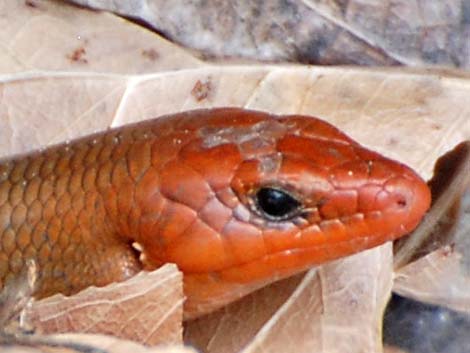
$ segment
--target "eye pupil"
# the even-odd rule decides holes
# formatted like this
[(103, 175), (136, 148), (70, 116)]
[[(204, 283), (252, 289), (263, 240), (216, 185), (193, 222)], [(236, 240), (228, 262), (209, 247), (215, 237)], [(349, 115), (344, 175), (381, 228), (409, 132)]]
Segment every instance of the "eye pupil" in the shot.
[(301, 205), (299, 201), (286, 192), (282, 190), (268, 187), (265, 187), (258, 190), (256, 194), (257, 202), (259, 210), (267, 216), (272, 219), (282, 220), (292, 216), (293, 213), (298, 210)]

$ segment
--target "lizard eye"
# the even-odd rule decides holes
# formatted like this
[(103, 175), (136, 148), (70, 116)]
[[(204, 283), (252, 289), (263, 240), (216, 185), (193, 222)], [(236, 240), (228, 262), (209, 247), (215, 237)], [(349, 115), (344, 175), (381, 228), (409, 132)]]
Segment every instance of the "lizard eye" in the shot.
[(271, 220), (278, 221), (286, 220), (297, 214), (301, 207), (301, 203), (294, 197), (284, 190), (271, 187), (262, 187), (256, 192), (255, 199), (258, 210), (262, 215)]

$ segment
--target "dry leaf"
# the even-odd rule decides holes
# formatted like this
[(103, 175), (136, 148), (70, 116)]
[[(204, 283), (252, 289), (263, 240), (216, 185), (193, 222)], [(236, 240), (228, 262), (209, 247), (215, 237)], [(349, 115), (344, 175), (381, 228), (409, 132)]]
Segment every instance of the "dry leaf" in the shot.
[(381, 348), (381, 322), (384, 309), (389, 297), (392, 283), (391, 244), (387, 245), (352, 256), (342, 261), (337, 261), (319, 268), (317, 272), (310, 271), (290, 298), (260, 331), (243, 352), (247, 353), (260, 352), (329, 352), (379, 352)]
[(201, 62), (193, 56), (150, 32), (138, 26), (110, 14), (84, 10), (55, 1), (39, 0), (20, 1), (16, 0), (2, 0), (0, 7), (0, 74), (10, 74), (17, 72), (36, 70), (55, 71), (81, 71), (90, 72), (139, 74), (201, 66)]
[(35, 302), (28, 310), (26, 318), (43, 334), (74, 332), (106, 334), (135, 341), (148, 345), (181, 343), (182, 335), (182, 316), (183, 310), (182, 275), (174, 265), (167, 265), (153, 272), (144, 272), (126, 281), (99, 288), (91, 287), (75, 295), (68, 297), (58, 295)]
[(7, 283), (2, 289), (0, 293), (0, 335), (5, 334), (13, 334), (24, 327), (18, 327), (23, 324), (22, 315), (26, 307), (32, 303), (33, 299), (33, 294), (36, 287), (37, 273), (37, 268), (36, 264), (33, 260), (29, 260), (20, 275)]
[[(168, 43), (114, 16), (69, 8), (54, 2), (30, 0), (23, 3), (7, 0), (0, 11), (14, 15), (0, 17), (5, 24), (0, 31), (6, 50), (0, 54), (0, 69), (7, 74), (0, 75), (0, 154), (4, 155), (26, 151), (126, 123), (189, 109), (220, 106), (238, 106), (278, 113), (299, 113), (315, 115), (331, 122), (367, 146), (410, 165), (426, 178), (430, 177), (435, 160), (458, 143), (470, 137), (468, 101), (470, 82), (465, 75), (406, 71), (282, 66), (204, 66), (187, 54), (170, 45), (169, 60), (160, 60), (160, 51), (143, 53), (147, 46), (164, 48)], [(273, 334), (286, 322), (303, 327), (313, 329), (305, 321), (304, 308), (298, 309), (294, 296), (284, 303), (276, 302), (282, 309), (271, 318), (265, 312), (257, 322), (258, 331), (242, 332), (242, 339), (251, 344), (252, 350), (274, 348), (270, 339), (282, 338)], [(354, 323), (364, 318), (364, 313), (347, 316), (346, 335), (343, 330), (326, 336), (330, 344), (347, 337), (357, 344), (366, 344), (357, 351), (376, 349), (374, 338), (379, 336), (377, 324), (383, 309), (382, 302), (386, 297), (377, 286), (376, 301), (368, 300), (357, 304), (351, 309), (368, 308), (367, 335), (355, 341)], [(298, 293), (298, 298), (319, 299), (305, 296), (319, 290), (318, 282), (312, 282), (299, 289), (289, 282), (288, 289)], [(317, 327), (322, 333), (342, 326), (331, 318), (342, 318), (334, 315)], [(334, 303), (338, 290), (325, 291), (328, 286), (322, 285), (321, 292), (324, 303)], [(364, 276), (359, 272), (350, 273), (343, 283), (347, 286), (360, 283)], [(47, 32), (56, 34), (46, 41), (34, 36), (43, 33), (38, 25), (52, 25)], [(237, 341), (230, 331), (230, 335), (210, 337), (214, 347), (218, 340)], [(379, 272), (391, 263), (389, 258), (368, 270)], [(135, 47), (123, 51), (112, 44), (114, 39)], [(342, 274), (328, 274), (328, 284), (339, 283)], [(66, 70), (57, 74), (49, 71), (23, 72), (32, 68)], [(90, 46), (83, 49), (79, 45), (84, 38), (81, 33), (87, 33)], [(340, 300), (351, 300), (362, 294), (355, 291)], [(123, 41), (125, 34), (119, 31), (131, 31), (131, 41)], [(149, 70), (160, 71), (154, 74), (132, 76)], [(171, 67), (188, 69), (180, 71), (164, 71)], [(156, 59), (151, 66), (142, 65), (152, 58)], [(267, 321), (268, 328), (258, 330)], [(367, 265), (363, 263), (359, 270), (365, 270)], [(296, 341), (287, 339), (287, 346)], [(99, 35), (104, 32), (112, 37)], [(375, 52), (366, 50), (366, 55)], [(32, 44), (34, 51), (28, 51)]]
[[(295, 277), (270, 286), (238, 302), (219, 312), (189, 323), (186, 328), (185, 341), (199, 348), (205, 352), (242, 352), (246, 353), (261, 352), (361, 352), (378, 352), (381, 348), (380, 328), (383, 310), (390, 294), (392, 282), (391, 245), (387, 245), (352, 256), (342, 261), (337, 261), (310, 271), (303, 278)], [(337, 336), (340, 331), (341, 339)]]
[(0, 342), (0, 348), (2, 352), (9, 353), (82, 353), (89, 352), (112, 353), (125, 353), (129, 352), (136, 353), (197, 353), (193, 349), (186, 347), (167, 345), (169, 346), (160, 346), (151, 348), (138, 344), (134, 342), (103, 335), (79, 334), (62, 334), (60, 335), (54, 335), (38, 337), (36, 336), (29, 336), (23, 337), (16, 341), (6, 343)]
[(257, 333), (266, 323), (292, 295), (302, 280), (305, 274), (300, 274), (274, 283), (261, 289), (218, 311), (195, 320), (190, 321), (185, 324), (184, 339), (185, 343), (198, 348), (205, 352), (222, 352), (227, 353), (234, 352), (238, 352), (250, 342)]
[(263, 60), (277, 60), (326, 64), (395, 65), (421, 66), (435, 64), (468, 68), (470, 64), (470, 45), (468, 39), (470, 33), (469, 2), (460, 0), (441, 1), (361, 0), (338, 1), (316, 0), (238, 1), (185, 1), (171, 2), (159, 0), (138, 0), (130, 2), (125, 0), (72, 0), (77, 3), (95, 8), (106, 9), (127, 16), (141, 19), (172, 39), (188, 47), (200, 50), (207, 56), (223, 57), (232, 56)]
[[(432, 227), (435, 220), (440, 221), (440, 226), (429, 235), (429, 230), (424, 230), (422, 238), (427, 237), (424, 247), (426, 256), (417, 260), (398, 270), (394, 290), (400, 294), (421, 301), (445, 306), (455, 310), (470, 312), (470, 264), (468, 260), (470, 253), (470, 245), (468, 237), (470, 226), (470, 141), (459, 145), (451, 156), (441, 160), (438, 165), (446, 169), (437, 174), (434, 184), (438, 186), (440, 192), (425, 220), (415, 233), (421, 233), (419, 229)], [(416, 249), (418, 239), (411, 239), (398, 250), (398, 255), (406, 259), (406, 252), (413, 253), (421, 251)], [(449, 207), (453, 212), (452, 216), (442, 219)], [(438, 249), (429, 254), (429, 249), (433, 250)], [(457, 207), (452, 207), (457, 200)]]
[[(319, 116), (342, 129), (358, 141), (379, 152), (408, 164), (427, 178), (431, 176), (435, 159), (470, 136), (470, 125), (465, 107), (470, 86), (468, 80), (437, 75), (388, 71), (339, 68), (272, 66), (213, 66), (205, 68), (131, 77), (75, 74), (59, 75), (45, 73), (26, 75), (0, 80), (1, 98), (0, 115), (4, 117), (0, 122), (0, 149), (4, 155), (23, 152), (106, 128), (184, 110), (221, 106), (239, 106), (282, 114), (297, 113)], [(200, 100), (193, 96), (194, 86), (207, 81), (212, 82), (209, 98)], [(47, 125), (47, 129), (33, 129)]]
[(465, 215), (461, 216), (459, 224), (455, 238), (451, 245), (447, 245), (412, 263), (404, 267), (396, 274), (396, 278), (394, 286), (394, 291), (402, 295), (418, 300), (447, 307), (456, 310), (470, 313), (470, 268), (468, 260), (469, 245), (468, 241), (470, 218), (470, 191), (467, 191), (464, 198), (462, 208)]
[[(61, 76), (46, 74), (29, 78), (22, 75), (20, 80), (10, 79), (3, 83), (3, 101), (1, 106), (14, 107), (4, 114), (10, 120), (0, 122), (6, 129), (14, 128), (17, 133), (6, 147), (5, 153), (39, 147), (43, 141), (59, 141), (89, 132), (90, 126), (99, 129), (174, 112), (201, 107), (222, 106), (242, 106), (279, 113), (300, 113), (316, 115), (328, 120), (371, 148), (409, 164), (424, 176), (430, 176), (434, 162), (439, 155), (470, 135), (470, 127), (465, 124), (468, 120), (467, 111), (463, 111), (470, 87), (465, 78), (439, 76), (426, 74), (344, 68), (307, 68), (301, 67), (251, 66), (212, 67), (135, 77), (118, 76), (108, 77), (94, 75), (70, 74)], [(34, 124), (41, 124), (41, 120), (46, 118), (48, 128), (34, 131), (16, 126)], [(18, 102), (24, 101), (25, 93), (33, 104), (16, 109)], [(203, 84), (208, 87), (203, 99), (194, 90)], [(365, 342), (371, 347), (372, 337), (367, 335)], [(370, 317), (381, 315), (380, 306)], [(355, 282), (358, 275), (350, 274), (349, 280)], [(338, 340), (344, 332), (338, 331)], [(351, 323), (357, 320), (351, 316)], [(420, 131), (419, 137), (415, 132)]]
[(470, 280), (468, 270), (464, 268), (462, 255), (449, 246), (447, 246), (435, 251), (423, 258), (408, 265), (397, 273), (393, 290), (400, 295), (422, 301), (438, 305), (442, 305), (459, 311), (470, 312)]
[[(470, 186), (470, 140), (460, 144), (439, 159), (436, 164), (433, 177), (429, 182), (432, 194), (432, 207), (416, 230), (408, 237), (397, 240), (394, 245), (395, 249), (394, 265), (397, 270), (413, 260), (428, 254), (432, 251), (449, 244), (457, 245), (461, 250), (468, 248), (466, 240), (455, 241), (454, 232), (464, 232), (464, 221), (465, 212), (461, 210), (461, 201), (464, 190)], [(458, 222), (462, 223), (459, 228)]]

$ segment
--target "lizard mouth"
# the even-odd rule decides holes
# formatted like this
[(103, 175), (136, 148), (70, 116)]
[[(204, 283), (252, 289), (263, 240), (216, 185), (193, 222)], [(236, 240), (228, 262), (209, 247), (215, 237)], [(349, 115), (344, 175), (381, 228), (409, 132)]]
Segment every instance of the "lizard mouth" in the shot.
[[(386, 202), (386, 207), (381, 208), (381, 211), (373, 210), (344, 217), (340, 219), (325, 220), (304, 229), (290, 242), (279, 241), (280, 247), (273, 247), (263, 256), (259, 258), (215, 271), (218, 277), (225, 281), (244, 283), (271, 278), (271, 282), (307, 269), (311, 267), (365, 250), (396, 239), (409, 233), (416, 228), (430, 205), (431, 200), (430, 191), (424, 182), (417, 183), (406, 177), (390, 180), (385, 187), (387, 200), (381, 200), (382, 195), (376, 195), (377, 203)], [(265, 239), (265, 244), (275, 244), (271, 239)]]
[[(226, 268), (218, 271), (201, 273), (184, 273), (184, 290), (187, 297), (184, 314), (186, 320), (194, 318), (223, 306), (271, 283), (304, 271), (314, 266), (379, 245), (397, 238), (412, 231), (420, 221), (425, 211), (429, 206), (430, 198), (428, 188), (417, 187), (422, 189), (423, 195), (414, 197), (416, 201), (408, 200), (404, 203), (401, 196), (397, 198), (398, 201), (387, 210), (383, 211), (380, 220), (383, 226), (374, 234), (370, 233), (322, 244), (301, 246), (277, 251), (266, 255), (260, 259)], [(350, 219), (359, 221), (363, 217), (350, 217)], [(393, 223), (393, 230), (387, 227)], [(368, 219), (373, 219), (373, 212)], [(351, 225), (351, 230), (355, 227)]]

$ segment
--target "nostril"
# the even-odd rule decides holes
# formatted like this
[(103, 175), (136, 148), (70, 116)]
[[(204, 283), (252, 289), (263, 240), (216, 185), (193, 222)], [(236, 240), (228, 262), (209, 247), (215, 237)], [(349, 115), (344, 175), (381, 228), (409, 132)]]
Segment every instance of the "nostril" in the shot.
[(417, 176), (405, 175), (407, 176), (398, 176), (389, 180), (385, 185), (384, 189), (389, 195), (391, 201), (387, 210), (407, 233), (413, 230), (417, 225), (430, 205), (430, 193), (429, 189), (423, 180)]
[(400, 177), (396, 177), (388, 181), (385, 186), (385, 190), (389, 196), (390, 205), (394, 209), (402, 211), (407, 210), (413, 207), (413, 201), (415, 197), (414, 193), (415, 189), (414, 183), (410, 180)]
[(396, 202), (397, 206), (399, 206), (401, 208), (405, 208), (407, 206), (407, 202), (406, 198), (402, 197), (400, 198), (398, 198)]

